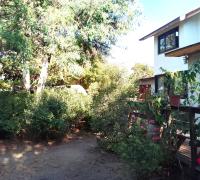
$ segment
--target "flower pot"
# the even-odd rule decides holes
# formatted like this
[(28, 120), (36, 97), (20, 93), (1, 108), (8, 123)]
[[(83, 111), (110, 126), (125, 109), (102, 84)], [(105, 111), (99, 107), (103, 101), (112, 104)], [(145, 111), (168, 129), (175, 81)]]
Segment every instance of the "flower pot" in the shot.
[(177, 106), (175, 107), (180, 106), (180, 99), (181, 99), (180, 95), (172, 95), (174, 96), (170, 96), (170, 105), (173, 106)]

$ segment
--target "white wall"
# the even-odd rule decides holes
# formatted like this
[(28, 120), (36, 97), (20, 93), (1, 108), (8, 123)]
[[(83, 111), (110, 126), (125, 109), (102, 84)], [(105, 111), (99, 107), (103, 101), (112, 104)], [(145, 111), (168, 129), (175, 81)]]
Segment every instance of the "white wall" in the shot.
[(156, 36), (154, 39), (154, 71), (155, 75), (164, 73), (160, 70), (160, 66), (161, 67), (169, 71), (174, 72), (174, 71), (187, 70), (188, 65), (184, 63), (183, 57), (166, 57), (164, 53), (160, 54), (158, 54), (158, 39)]
[(188, 20), (182, 22), (179, 27), (179, 47), (184, 47), (195, 43), (200, 42), (200, 14), (198, 14), (192, 17), (193, 18), (187, 19)]
[[(200, 42), (200, 14), (198, 14), (194, 16), (193, 17), (181, 22), (179, 26), (179, 48), (181, 48), (195, 43)], [(158, 36), (163, 33), (161, 33), (157, 36), (155, 36), (154, 41), (154, 68), (155, 74), (159, 74), (163, 72), (160, 71), (160, 67), (162, 67), (167, 70), (172, 72), (174, 71), (187, 70), (188, 66), (187, 64), (184, 64), (183, 57), (165, 57), (164, 53), (160, 54), (158, 54)]]

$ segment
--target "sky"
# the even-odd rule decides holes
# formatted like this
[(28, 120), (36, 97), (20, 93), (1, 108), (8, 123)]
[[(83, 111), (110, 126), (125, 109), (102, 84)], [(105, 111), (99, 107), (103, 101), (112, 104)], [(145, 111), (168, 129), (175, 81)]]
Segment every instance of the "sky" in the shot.
[(148, 39), (143, 41), (139, 41), (140, 38), (148, 34), (179, 16), (183, 15), (192, 10), (200, 7), (200, 0), (138, 0), (141, 7), (142, 13), (141, 22), (139, 27), (135, 30), (130, 32), (126, 35), (119, 38), (117, 44), (113, 47), (111, 51), (111, 56), (107, 57), (108, 62), (119, 66), (124, 67), (130, 70), (135, 63), (140, 63), (149, 65), (153, 66), (154, 53), (153, 38)]

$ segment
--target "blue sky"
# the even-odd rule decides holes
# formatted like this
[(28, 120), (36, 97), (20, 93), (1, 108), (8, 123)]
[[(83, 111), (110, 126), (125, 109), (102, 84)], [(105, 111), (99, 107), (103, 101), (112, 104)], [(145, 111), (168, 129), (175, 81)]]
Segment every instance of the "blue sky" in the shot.
[(147, 64), (153, 67), (153, 54), (154, 50), (153, 45), (153, 38), (151, 38), (141, 42), (138, 41), (138, 39), (163, 25), (179, 16), (183, 15), (192, 10), (200, 7), (200, 0), (138, 0), (140, 5), (142, 9), (142, 18), (141, 25), (134, 31), (129, 32), (126, 36), (120, 37), (117, 46), (112, 47), (111, 55), (108, 59), (109, 62), (129, 69), (136, 63), (140, 63)]
[(194, 9), (200, 6), (200, 0), (140, 0), (141, 5), (142, 3), (143, 9), (143, 14), (150, 20), (152, 20), (160, 22), (170, 21), (170, 19), (173, 19), (177, 17), (182, 14), (184, 14), (189, 11)]

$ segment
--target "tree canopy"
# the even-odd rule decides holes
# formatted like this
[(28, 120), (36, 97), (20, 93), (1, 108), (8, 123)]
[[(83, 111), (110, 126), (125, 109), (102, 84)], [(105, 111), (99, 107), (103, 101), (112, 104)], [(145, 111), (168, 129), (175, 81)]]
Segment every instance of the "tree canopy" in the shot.
[(131, 77), (132, 81), (133, 79), (134, 81), (139, 79), (153, 76), (154, 72), (153, 73), (153, 68), (150, 66), (138, 63), (136, 63), (132, 68), (133, 73), (132, 73)]
[(102, 56), (108, 54), (112, 44), (116, 42), (118, 36), (128, 31), (133, 25), (140, 13), (135, 1), (123, 0), (73, 0), (37, 0), (33, 1), (29, 0), (14, 0), (12, 1), (4, 0), (0, 2), (0, 53), (0, 62), (3, 68), (0, 72), (8, 81), (21, 83), (23, 78), (24, 86), (30, 79), (32, 86), (41, 86), (42, 90), (46, 81), (50, 81), (49, 85), (53, 83), (58, 84), (58, 80), (64, 82), (69, 77), (78, 77), (83, 75), (84, 68), (88, 66), (92, 66), (97, 59), (102, 61)]

